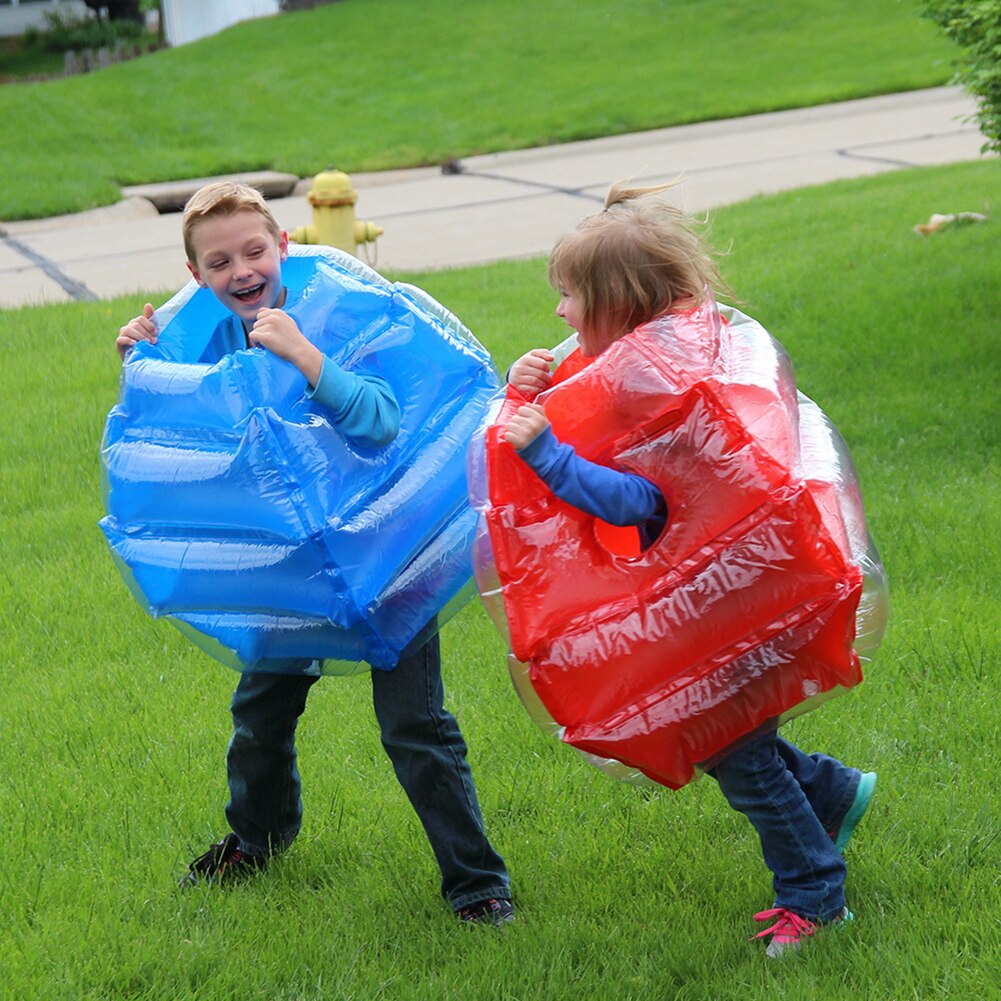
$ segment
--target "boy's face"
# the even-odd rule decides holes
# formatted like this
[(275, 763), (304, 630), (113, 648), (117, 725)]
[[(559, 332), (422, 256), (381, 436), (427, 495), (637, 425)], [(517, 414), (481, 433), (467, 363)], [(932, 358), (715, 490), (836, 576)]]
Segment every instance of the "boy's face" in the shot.
[(188, 269), (199, 284), (210, 289), (224, 306), (240, 317), (247, 329), (252, 326), (261, 308), (283, 306), (284, 290), (281, 273), (281, 264), (287, 256), (288, 237), (284, 230), (276, 241), (264, 218), (254, 211), (241, 211), (231, 215), (209, 217), (196, 224), (191, 234), (191, 242), (195, 252), (195, 262), (188, 261)]

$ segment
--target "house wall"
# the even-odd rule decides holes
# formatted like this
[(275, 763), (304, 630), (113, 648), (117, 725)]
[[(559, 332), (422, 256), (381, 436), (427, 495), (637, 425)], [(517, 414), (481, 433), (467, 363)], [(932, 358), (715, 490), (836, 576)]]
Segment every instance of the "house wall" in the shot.
[(273, 15), (279, 13), (279, 0), (162, 0), (165, 40), (172, 46), (184, 44), (215, 33), (242, 20)]
[(80, 0), (0, 0), (0, 37), (18, 37), (29, 27), (45, 27), (44, 11), (56, 8), (61, 8), (72, 12), (78, 16), (87, 12), (86, 5)]

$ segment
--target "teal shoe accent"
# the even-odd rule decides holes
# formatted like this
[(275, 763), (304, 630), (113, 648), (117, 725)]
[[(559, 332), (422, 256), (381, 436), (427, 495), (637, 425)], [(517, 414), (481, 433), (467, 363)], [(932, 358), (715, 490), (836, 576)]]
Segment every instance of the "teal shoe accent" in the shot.
[(842, 853), (850, 840), (854, 830), (868, 809), (876, 786), (877, 772), (867, 772), (861, 776), (853, 803), (838, 828), (832, 835), (837, 849)]

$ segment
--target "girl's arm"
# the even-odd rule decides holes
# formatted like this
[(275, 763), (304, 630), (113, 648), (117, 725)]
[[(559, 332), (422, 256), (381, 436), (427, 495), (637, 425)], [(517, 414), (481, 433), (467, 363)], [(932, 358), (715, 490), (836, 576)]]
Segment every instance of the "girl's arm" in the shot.
[(662, 521), (666, 519), (666, 503), (659, 489), (644, 477), (597, 464), (581, 458), (570, 445), (560, 443), (552, 432), (541, 405), (530, 404), (522, 407), (509, 423), (505, 438), (514, 445), (520, 458), (542, 479), (557, 497), (584, 512), (611, 524), (622, 526), (642, 526), (655, 519)]
[(549, 387), (553, 381), (550, 366), (555, 357), (548, 349), (533, 349), (516, 361), (508, 371), (507, 381), (525, 397), (532, 398)]

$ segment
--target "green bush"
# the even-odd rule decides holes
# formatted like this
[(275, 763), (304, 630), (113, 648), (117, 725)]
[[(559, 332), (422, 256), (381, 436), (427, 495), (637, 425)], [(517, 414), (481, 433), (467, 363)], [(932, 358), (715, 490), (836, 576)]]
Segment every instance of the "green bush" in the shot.
[(1001, 152), (1001, 50), (1001, 0), (980, 0), (976, 2), (964, 2), (960, 0), (926, 0), (924, 15), (942, 27), (946, 35), (964, 49), (955, 80), (979, 101), (977, 120), (980, 128), (987, 140), (982, 151), (994, 150)]
[(100, 16), (103, 14), (107, 19), (115, 21), (120, 20), (130, 20), (137, 24), (143, 24), (143, 15), (140, 0), (84, 0), (86, 6)]
[(26, 47), (49, 52), (62, 52), (70, 50), (109, 48), (121, 41), (136, 41), (142, 34), (142, 27), (132, 20), (113, 20), (87, 14), (81, 17), (57, 9), (44, 12), (46, 24), (45, 29), (29, 28), (24, 33), (23, 42)]

